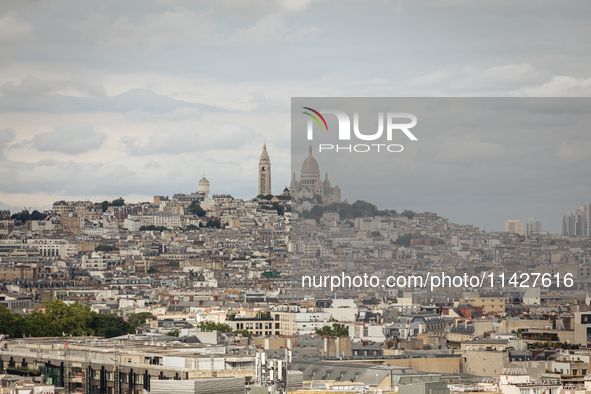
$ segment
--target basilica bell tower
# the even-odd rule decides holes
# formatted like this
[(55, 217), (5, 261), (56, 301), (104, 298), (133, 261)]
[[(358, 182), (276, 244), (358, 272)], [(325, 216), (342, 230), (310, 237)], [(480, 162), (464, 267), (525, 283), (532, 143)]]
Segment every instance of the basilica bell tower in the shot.
[(258, 195), (267, 195), (272, 194), (271, 183), (271, 164), (269, 156), (266, 148), (266, 144), (264, 144), (262, 153), (260, 157), (259, 166), (259, 180)]

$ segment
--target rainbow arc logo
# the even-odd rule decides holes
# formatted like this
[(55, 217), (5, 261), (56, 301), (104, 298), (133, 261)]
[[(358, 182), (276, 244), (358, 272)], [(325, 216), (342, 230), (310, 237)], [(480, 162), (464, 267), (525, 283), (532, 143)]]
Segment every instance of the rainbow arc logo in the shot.
[(322, 121), (323, 122), (327, 132), (328, 128), (327, 123), (323, 116), (317, 111), (311, 108), (307, 107), (301, 107), (312, 112), (318, 116), (317, 118), (315, 115), (314, 115), (308, 112), (301, 112), (311, 117), (317, 122), (321, 129), (325, 129), (324, 128), (318, 117), (322, 120)]

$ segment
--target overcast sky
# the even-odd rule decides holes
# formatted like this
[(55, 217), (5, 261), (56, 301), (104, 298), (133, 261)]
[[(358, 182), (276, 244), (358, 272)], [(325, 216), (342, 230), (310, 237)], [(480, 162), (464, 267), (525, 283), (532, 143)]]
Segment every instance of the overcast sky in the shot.
[[(536, 217), (547, 231), (560, 232), (565, 206), (574, 208), (591, 201), (591, 175), (589, 171), (589, 149), (591, 145), (591, 98), (295, 98), (292, 103), (292, 165), (299, 180), (303, 161), (311, 144), (323, 178), (327, 170), (332, 185), (338, 184), (344, 197), (351, 202), (360, 199), (372, 202), (382, 208), (434, 212), (458, 224), (472, 224), (488, 231), (502, 231), (504, 220)], [(313, 141), (308, 141), (307, 122), (313, 120), (302, 113), (302, 106), (317, 109), (337, 109), (346, 113), (354, 125), (354, 113), (358, 113), (359, 131), (368, 136), (377, 132), (378, 113), (401, 112), (416, 115), (417, 124), (409, 130), (417, 140), (411, 142), (400, 129), (392, 132), (392, 140), (388, 142), (386, 130), (376, 141), (359, 140), (351, 130), (351, 140), (338, 140), (339, 126), (334, 115), (325, 112), (328, 132), (314, 124)], [(392, 153), (387, 151), (386, 144), (399, 144), (403, 146), (402, 152)], [(383, 144), (379, 152), (368, 144)], [(356, 153), (346, 150), (350, 145), (358, 147)], [(395, 119), (404, 125), (410, 119)], [(340, 150), (325, 148), (340, 145)], [(401, 146), (393, 146), (392, 150), (399, 151)], [(319, 144), (325, 147), (319, 153)]]
[[(250, 199), (257, 191), (257, 165), (262, 145), (266, 141), (272, 162), (274, 193), (279, 193), (290, 181), (290, 97), (295, 96), (570, 96), (591, 95), (590, 1), (477, 1), (471, 0), (409, 1), (215, 0), (209, 1), (157, 0), (81, 2), (77, 1), (5, 0), (0, 2), (0, 207), (19, 211), (23, 206), (46, 209), (57, 199), (86, 199), (97, 201), (123, 196), (129, 201), (150, 201), (153, 196), (195, 191), (204, 171), (213, 191)], [(590, 152), (589, 141), (582, 141), (578, 148)], [(493, 221), (476, 225), (500, 229)], [(590, 182), (578, 174), (574, 182)], [(591, 197), (581, 196), (581, 205)]]

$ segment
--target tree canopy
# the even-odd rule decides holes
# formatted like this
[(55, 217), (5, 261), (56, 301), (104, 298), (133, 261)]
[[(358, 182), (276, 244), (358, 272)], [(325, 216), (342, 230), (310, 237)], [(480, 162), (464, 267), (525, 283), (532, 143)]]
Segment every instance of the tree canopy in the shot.
[(36, 309), (30, 314), (23, 318), (20, 314), (11, 312), (6, 306), (0, 304), (0, 332), (7, 334), (13, 338), (19, 338), (24, 336), (41, 337), (73, 336), (92, 335), (104, 336), (108, 338), (124, 335), (130, 333), (135, 333), (137, 327), (145, 323), (147, 318), (155, 318), (149, 313), (131, 314), (127, 321), (122, 317), (111, 314), (100, 314), (91, 310), (89, 306), (76, 303), (67, 304), (60, 300), (44, 302), (42, 308)]
[(101, 203), (101, 205), (103, 212), (107, 210), (110, 206), (124, 206), (125, 204), (125, 199), (121, 197), (117, 198), (119, 199), (115, 199), (110, 202), (106, 200)]
[(131, 314), (128, 319), (128, 322), (133, 329), (134, 331), (140, 326), (146, 323), (146, 322), (149, 318), (151, 320), (156, 318), (155, 316), (148, 312), (143, 312), (139, 313)]
[(109, 252), (114, 251), (118, 251), (119, 249), (118, 247), (111, 245), (98, 245), (95, 249), (95, 251), (104, 251)]
[(216, 228), (220, 229), (221, 228), (221, 224), (219, 220), (208, 220), (206, 226), (207, 227), (214, 228)]
[(43, 308), (34, 310), (31, 314), (26, 317), (28, 333), (35, 337), (50, 337), (68, 335), (81, 336), (85, 334), (93, 334), (94, 330), (89, 330), (93, 319), (93, 313), (89, 306), (77, 303), (67, 304), (59, 300), (43, 302)]
[(44, 220), (47, 216), (48, 215), (42, 213), (37, 210), (35, 210), (31, 213), (30, 213), (26, 210), (24, 210), (19, 213), (16, 213), (11, 216), (12, 219), (15, 219), (20, 221), (24, 223), (31, 220)]
[(168, 230), (168, 228), (164, 226), (161, 226), (150, 225), (146, 226), (140, 226), (139, 231), (164, 231)]
[(200, 217), (202, 217), (206, 216), (206, 212), (200, 205), (197, 201), (192, 201), (188, 209), (191, 212), (196, 215)]
[(352, 219), (359, 217), (369, 217), (393, 215), (397, 214), (395, 210), (380, 210), (374, 205), (368, 202), (362, 200), (358, 200), (352, 204), (344, 203), (332, 203), (327, 206), (316, 205), (309, 211), (302, 214), (303, 217), (316, 219), (318, 221), (325, 211), (331, 211), (338, 212), (340, 216), (341, 220)]
[(217, 331), (223, 333), (227, 333), (232, 332), (231, 328), (228, 324), (222, 323), (217, 323), (209, 321), (201, 321), (198, 326), (202, 331)]
[(338, 323), (333, 323), (332, 326), (324, 326), (321, 328), (316, 330), (316, 333), (321, 336), (334, 336), (332, 337), (348, 336), (349, 334), (348, 327), (346, 326), (342, 326)]
[(9, 308), (2, 304), (0, 304), (0, 333), (8, 335), (12, 338), (18, 338), (23, 337), (26, 328), (26, 324), (25, 320), (21, 315), (16, 313), (12, 313)]
[(412, 235), (411, 233), (407, 233), (398, 237), (394, 243), (398, 245), (405, 246), (410, 246), (411, 238), (412, 240)]
[(402, 216), (406, 216), (409, 219), (413, 219), (414, 216), (416, 216), (416, 213), (410, 210), (405, 210), (401, 213)]

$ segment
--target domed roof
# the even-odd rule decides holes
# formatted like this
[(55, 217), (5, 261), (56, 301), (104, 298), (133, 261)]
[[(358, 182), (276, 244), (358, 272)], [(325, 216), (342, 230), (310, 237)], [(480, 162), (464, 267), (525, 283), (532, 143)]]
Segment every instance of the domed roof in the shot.
[(209, 182), (204, 176), (199, 182), (199, 184), (209, 184)]
[(260, 162), (261, 162), (265, 161), (270, 162), (270, 159), (266, 149), (266, 144), (264, 144), (263, 148), (263, 152), (261, 154), (260, 158)]
[(310, 145), (309, 150), (309, 154), (307, 158), (305, 160), (302, 166), (302, 176), (307, 175), (314, 175), (318, 174), (319, 176), (319, 167), (318, 163), (314, 157), (312, 155), (312, 148)]
[(324, 182), (323, 183), (324, 187), (326, 188), (330, 188), (331, 186), (331, 184), (328, 178), (328, 174), (326, 173)]
[(293, 176), (293, 177), (290, 184), (290, 188), (293, 190), (295, 190), (299, 185), (298, 181), (296, 179), (296, 175), (294, 171)]

